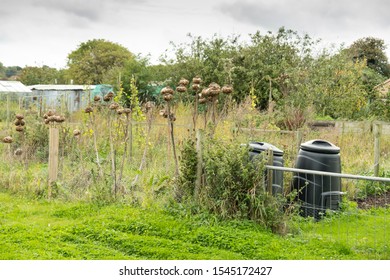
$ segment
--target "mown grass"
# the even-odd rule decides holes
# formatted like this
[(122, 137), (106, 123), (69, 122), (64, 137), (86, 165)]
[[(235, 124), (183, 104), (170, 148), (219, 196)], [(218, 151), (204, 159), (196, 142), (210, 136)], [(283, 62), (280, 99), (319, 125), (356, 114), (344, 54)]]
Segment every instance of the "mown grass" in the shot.
[(101, 259), (107, 260), (116, 259), (189, 259), (193, 260), (278, 259), (390, 259), (390, 253), (386, 233), (387, 228), (382, 226), (388, 210), (365, 211), (357, 214), (341, 214), (316, 223), (298, 218), (294, 221), (292, 233), (284, 237), (277, 235), (250, 221), (221, 221), (210, 215), (190, 215), (188, 211), (176, 205), (164, 210), (135, 207), (121, 203), (101, 205), (83, 202), (70, 202), (35, 200), (19, 197), (3, 192), (0, 196), (0, 259), (38, 260), (66, 259), (64, 260)]
[[(5, 144), (0, 145), (0, 153), (4, 159), (0, 164), (0, 188), (5, 189), (7, 193), (0, 193), (0, 259), (390, 259), (389, 244), (386, 234), (389, 230), (387, 218), (388, 210), (365, 211), (353, 209), (316, 223), (296, 217), (290, 223), (290, 230), (287, 236), (278, 236), (251, 221), (221, 221), (207, 214), (191, 215), (188, 209), (182, 209), (178, 206), (168, 206), (174, 196), (172, 186), (174, 170), (172, 148), (167, 149), (167, 128), (162, 117), (156, 116), (148, 143), (145, 137), (146, 126), (139, 124), (133, 127), (133, 154), (126, 162), (122, 182), (127, 187), (124, 200), (127, 204), (112, 196), (111, 190), (113, 183), (108, 132), (107, 114), (98, 114), (96, 125), (92, 130), (86, 114), (78, 112), (63, 125), (61, 131), (60, 158), (58, 180), (52, 189), (53, 200), (47, 202), (47, 139), (42, 139), (42, 130), (35, 130), (42, 121), (28, 114), (27, 128), (33, 143), (17, 142), (23, 147), (40, 146), (24, 158), (14, 156)], [(298, 148), (297, 133), (264, 132), (253, 130), (239, 130), (238, 127), (268, 128), (266, 117), (255, 113), (232, 110), (231, 115), (221, 120), (215, 133), (215, 138), (233, 142), (238, 145), (252, 140), (268, 142), (284, 150), (284, 165), (293, 168)], [(341, 147), (342, 172), (368, 175), (372, 174), (373, 164), (372, 134), (339, 133), (333, 130), (315, 131), (304, 129), (302, 141), (319, 138), (328, 140)], [(178, 120), (175, 124), (175, 135), (179, 151), (190, 134), (191, 108), (181, 105), (176, 108)], [(117, 174), (123, 152), (123, 126), (116, 118), (111, 127), (117, 135), (115, 139)], [(389, 156), (390, 138), (386, 135), (381, 136), (381, 168), (384, 174), (390, 165)], [(99, 156), (104, 170), (104, 179), (98, 176), (91, 130), (97, 131)], [(146, 145), (148, 149), (145, 170), (137, 171)], [(351, 183), (344, 186), (351, 199), (355, 197), (357, 185)], [(78, 140), (72, 137), (73, 128), (79, 128), (84, 132)], [(4, 126), (2, 136), (18, 134)], [(132, 187), (132, 182), (138, 173), (141, 179)], [(198, 127), (203, 127), (203, 119), (200, 115)], [(291, 180), (284, 180), (287, 189)]]

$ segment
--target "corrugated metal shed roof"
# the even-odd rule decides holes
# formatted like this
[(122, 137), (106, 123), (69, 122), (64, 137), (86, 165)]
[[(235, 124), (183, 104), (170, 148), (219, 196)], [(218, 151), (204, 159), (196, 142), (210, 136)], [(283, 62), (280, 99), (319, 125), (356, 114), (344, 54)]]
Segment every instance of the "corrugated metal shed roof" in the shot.
[(19, 81), (0, 81), (0, 93), (31, 93), (31, 90)]
[(95, 85), (61, 85), (56, 84), (52, 85), (36, 85), (28, 86), (29, 89), (34, 90), (47, 90), (64, 91), (87, 90), (93, 90), (95, 87)]

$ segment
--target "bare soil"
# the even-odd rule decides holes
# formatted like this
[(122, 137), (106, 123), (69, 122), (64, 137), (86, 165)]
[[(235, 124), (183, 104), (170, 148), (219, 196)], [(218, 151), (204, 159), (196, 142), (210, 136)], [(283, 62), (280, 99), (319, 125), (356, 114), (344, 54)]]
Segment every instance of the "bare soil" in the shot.
[(390, 207), (390, 191), (389, 191), (381, 195), (379, 195), (369, 196), (364, 199), (357, 199), (358, 207), (362, 209), (367, 209), (381, 207)]

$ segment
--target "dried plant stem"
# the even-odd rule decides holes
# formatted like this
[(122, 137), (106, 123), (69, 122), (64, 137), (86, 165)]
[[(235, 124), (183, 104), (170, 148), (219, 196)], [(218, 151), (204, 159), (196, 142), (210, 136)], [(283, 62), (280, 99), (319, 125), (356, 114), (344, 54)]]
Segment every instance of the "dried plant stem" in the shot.
[(167, 104), (168, 120), (169, 132), (171, 140), (172, 147), (175, 164), (175, 172), (176, 178), (179, 174), (179, 171), (177, 155), (176, 150), (174, 136), (174, 127), (171, 115), (170, 108), (170, 104), (168, 101)]
[(102, 167), (100, 163), (100, 159), (98, 150), (97, 141), (96, 128), (95, 121), (95, 117), (91, 115), (93, 113), (90, 113), (89, 116), (91, 125), (92, 125), (93, 130), (93, 134), (94, 148), (96, 157), (97, 165), (99, 170), (99, 174), (100, 178), (103, 178), (103, 171)]
[(80, 143), (81, 141), (80, 136), (77, 136), (75, 142), (76, 140), (76, 148), (78, 155), (79, 159), (78, 160), (80, 164), (80, 169), (81, 167), (82, 174), (84, 174), (84, 170), (85, 170), (84, 166), (84, 162), (81, 149), (80, 148), (81, 144)]
[(196, 92), (195, 97), (194, 109), (193, 120), (193, 132), (195, 135), (196, 131), (196, 127), (198, 115), (198, 108), (199, 104), (198, 99), (198, 92)]
[(219, 120), (226, 117), (227, 116), (229, 111), (229, 107), (231, 106), (232, 102), (232, 95), (229, 94), (225, 100), (222, 111), (221, 112), (219, 118)]
[(179, 174), (178, 160), (176, 150), (174, 138), (173, 123), (170, 119), (170, 130), (172, 146), (173, 152), (175, 163), (175, 174), (177, 178)]
[[(126, 119), (125, 134), (125, 138), (124, 142), (125, 144), (121, 162), (119, 175), (118, 180), (118, 185), (120, 186), (122, 194), (123, 192), (124, 194), (124, 190), (121, 184), (122, 176), (123, 174), (124, 164), (127, 157), (127, 152), (129, 136), (129, 129), (131, 122), (129, 115), (126, 114)], [(130, 134), (132, 135), (131, 132)]]
[[(147, 133), (145, 141), (145, 146), (139, 168), (138, 170), (141, 172), (146, 164), (146, 159), (148, 150), (148, 146), (151, 130), (153, 118), (153, 109), (151, 108), (148, 113), (148, 122)], [(131, 185), (134, 186), (137, 184), (139, 177), (139, 172), (134, 179)]]
[(211, 118), (212, 123), (215, 127), (216, 123), (216, 98), (214, 97), (212, 101), (212, 111), (211, 115), (212, 113)]
[(8, 148), (8, 157), (10, 161), (12, 158), (11, 144), (7, 144)]
[(202, 188), (202, 183), (203, 163), (203, 151), (202, 147), (203, 135), (203, 131), (199, 129), (196, 133), (196, 141), (197, 161), (196, 180), (194, 194), (196, 201), (199, 201), (199, 198), (200, 192)]
[(205, 105), (204, 116), (204, 128), (205, 132), (207, 128), (207, 122), (208, 110), (208, 106), (209, 108), (208, 104)]
[(126, 114), (127, 122), (128, 127), (126, 128), (129, 132), (129, 154), (130, 160), (132, 159), (133, 155), (133, 128), (132, 119), (132, 115), (131, 113), (127, 115)]
[(113, 184), (112, 191), (114, 194), (115, 197), (117, 193), (117, 189), (116, 170), (116, 164), (115, 160), (116, 154), (114, 148), (113, 138), (112, 131), (112, 114), (113, 113), (109, 112), (109, 136), (110, 148), (111, 166), (111, 176), (113, 180)]

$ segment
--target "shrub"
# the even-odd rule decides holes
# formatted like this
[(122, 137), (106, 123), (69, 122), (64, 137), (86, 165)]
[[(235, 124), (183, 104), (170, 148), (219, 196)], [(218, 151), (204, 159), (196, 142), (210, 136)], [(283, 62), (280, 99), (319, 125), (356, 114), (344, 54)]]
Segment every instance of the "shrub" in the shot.
[(222, 141), (214, 139), (205, 139), (203, 147), (203, 166), (202, 185), (196, 198), (194, 193), (196, 178), (196, 168), (197, 160), (194, 142), (190, 140), (184, 146), (181, 158), (181, 174), (178, 181), (177, 188), (177, 193), (187, 196), (190, 200), (198, 208), (216, 215), (223, 219), (227, 219), (236, 218), (253, 220), (278, 233), (285, 233), (287, 213), (284, 209), (286, 199), (281, 196), (274, 196), (265, 191), (264, 168), (265, 158), (257, 157), (251, 160), (247, 148), (236, 143)]
[(193, 139), (189, 139), (184, 141), (181, 152), (180, 161), (180, 175), (178, 179), (178, 186), (176, 190), (176, 198), (180, 200), (187, 197), (193, 197), (195, 188), (196, 177), (197, 163), (197, 153), (195, 147), (195, 143)]

